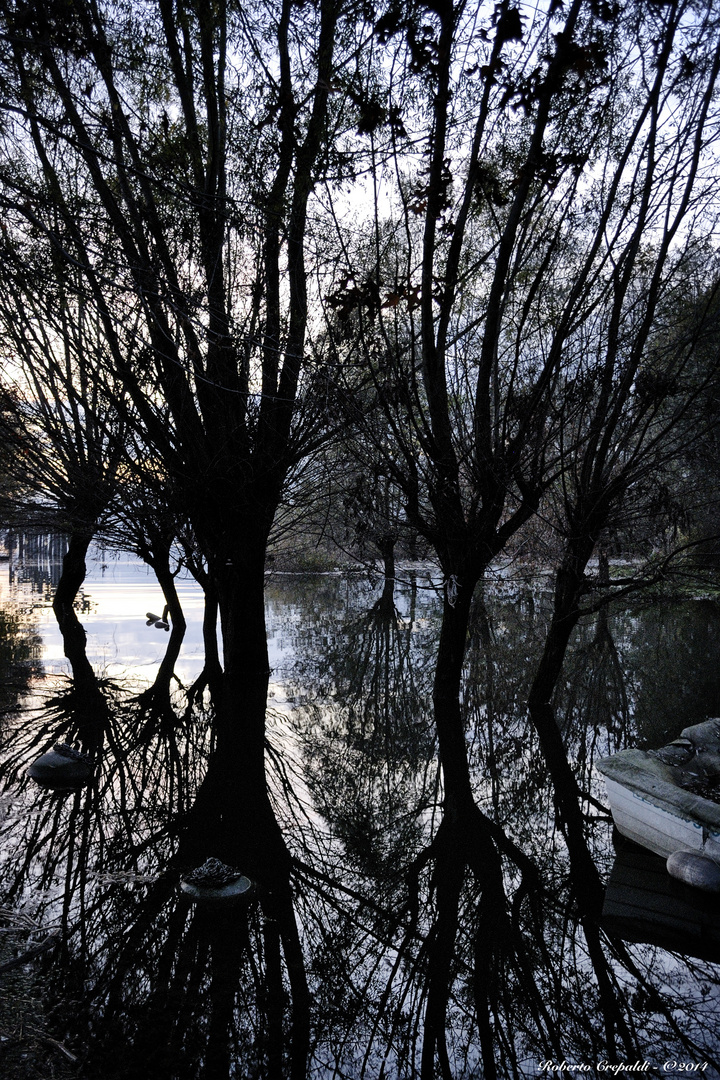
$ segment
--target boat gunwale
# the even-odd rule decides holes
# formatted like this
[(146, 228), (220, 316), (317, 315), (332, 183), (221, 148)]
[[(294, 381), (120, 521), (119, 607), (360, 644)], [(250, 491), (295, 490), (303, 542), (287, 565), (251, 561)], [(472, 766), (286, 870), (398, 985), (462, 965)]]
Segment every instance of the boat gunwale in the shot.
[(691, 823), (700, 825), (714, 838), (720, 838), (720, 805), (679, 786), (674, 780), (671, 767), (652, 756), (645, 750), (629, 749), (599, 760), (594, 764), (601, 774), (655, 806)]

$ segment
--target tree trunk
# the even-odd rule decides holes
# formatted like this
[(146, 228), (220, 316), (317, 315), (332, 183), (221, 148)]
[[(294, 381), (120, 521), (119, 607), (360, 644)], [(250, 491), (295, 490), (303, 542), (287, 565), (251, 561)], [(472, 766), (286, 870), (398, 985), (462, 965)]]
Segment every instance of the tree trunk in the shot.
[(169, 613), (171, 631), (166, 650), (153, 684), (141, 697), (145, 700), (151, 700), (155, 705), (169, 707), (171, 682), (186, 630), (186, 623), (175, 584), (175, 578), (170, 568), (169, 549), (148, 559), (160, 584), (166, 604), (163, 618)]
[[(263, 772), (263, 792), (253, 792), (246, 782), (249, 763), (239, 737), (237, 725), (224, 735), (223, 742), (212, 755), (195, 801), (184, 821), (184, 828), (175, 862), (184, 869), (201, 864), (212, 855), (237, 868), (261, 886), (258, 896), (266, 921), (265, 944), (269, 946), (266, 962), (264, 994), (257, 1004), (266, 1017), (268, 1036), (274, 1043), (267, 1047), (269, 1077), (280, 1077), (284, 1059), (289, 1058), (289, 1080), (305, 1080), (310, 1037), (310, 1002), (303, 951), (295, 917), (291, 881), (291, 862), (266, 792)], [(289, 995), (283, 987), (281, 945), (289, 984)], [(284, 1015), (289, 1021), (288, 1027), (283, 1022)]]
[(569, 544), (565, 557), (557, 572), (553, 615), (546, 637), (544, 650), (529, 694), (528, 703), (530, 718), (538, 734), (543, 755), (549, 770), (554, 788), (558, 824), (567, 842), (576, 891), (587, 913), (597, 914), (602, 900), (602, 886), (586, 842), (578, 785), (568, 760), (561, 733), (556, 721), (552, 698), (561, 673), (570, 638), (579, 618), (579, 602), (583, 587), (584, 571), (594, 546), (594, 538), (589, 536)]
[(443, 1080), (450, 1080), (451, 1074), (445, 1038), (445, 1018), (450, 989), (460, 898), (467, 867), (482, 888), (481, 916), (477, 931), (474, 986), (481, 1053), (486, 1076), (490, 1079), (496, 1075), (492, 1029), (487, 1010), (493, 991), (493, 971), (509, 925), (501, 853), (507, 853), (528, 880), (536, 880), (536, 870), (530, 860), (507, 838), (502, 829), (485, 816), (473, 798), (461, 701), (462, 679), (473, 593), (483, 573), (477, 569), (461, 582), (451, 575), (446, 582), (442, 622), (433, 689), (434, 712), (444, 787), (444, 816), (431, 845), (415, 863), (415, 869), (434, 858), (435, 866), (432, 878), (436, 892), (438, 914), (428, 938), (428, 988), (421, 1073), (422, 1080), (434, 1079), (436, 1056)]
[(216, 589), (208, 574), (199, 567), (191, 565), (190, 569), (195, 579), (203, 589), (204, 600), (202, 629), (204, 649), (204, 662), (202, 670), (188, 691), (188, 709), (192, 709), (196, 700), (204, 691), (205, 687), (209, 687), (211, 699), (216, 703), (220, 701), (221, 696), (222, 670), (218, 645), (218, 597)]
[(204, 587), (204, 598), (203, 625), (202, 629), (204, 646), (204, 668), (206, 680), (212, 694), (216, 695), (222, 674), (222, 667), (219, 654), (217, 633), (218, 611), (218, 597), (209, 580)]
[(242, 574), (233, 566), (222, 565), (216, 575), (223, 644), (224, 666), (217, 708), (217, 751), (229, 785), (234, 790), (233, 811), (245, 865), (249, 866), (249, 875), (260, 879), (270, 888), (287, 873), (289, 856), (268, 796), (265, 766), (265, 724), (269, 671), (264, 604), (264, 548), (260, 547), (252, 561), (246, 559)]
[(475, 582), (459, 587), (454, 595), (445, 594), (442, 624), (436, 662), (433, 690), (434, 713), (444, 785), (445, 810), (452, 825), (458, 824), (463, 815), (473, 810), (474, 806), (468, 763), (464, 724), (460, 705), (463, 663), (466, 647), (470, 609)]
[(61, 575), (53, 598), (53, 609), (63, 640), (64, 654), (70, 663), (75, 684), (80, 686), (95, 682), (95, 675), (86, 655), (87, 636), (85, 630), (74, 609), (74, 603), (86, 576), (86, 555), (93, 536), (92, 532), (73, 533), (70, 536), (67, 550), (63, 558)]
[(379, 550), (383, 561), (384, 576), (386, 580), (391, 580), (395, 578), (395, 552), (396, 540), (394, 536), (383, 536), (378, 539), (377, 544)]

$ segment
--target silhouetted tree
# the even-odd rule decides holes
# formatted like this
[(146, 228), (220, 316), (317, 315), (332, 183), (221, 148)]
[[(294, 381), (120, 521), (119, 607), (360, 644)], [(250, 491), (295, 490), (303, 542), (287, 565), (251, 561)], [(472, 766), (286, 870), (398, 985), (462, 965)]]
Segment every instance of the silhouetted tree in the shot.
[[(557, 615), (529, 702), (555, 784), (562, 823), (588, 908), (597, 906), (600, 883), (583, 838), (579, 793), (548, 703), (547, 688), (555, 683), (584, 582), (584, 569), (619, 499), (626, 506), (677, 443), (680, 422), (695, 391), (683, 393), (669, 415), (636, 382), (655, 344), (651, 336), (671, 291), (714, 223), (717, 190), (713, 158), (717, 130), (718, 16), (714, 4), (600, 5), (579, 0), (528, 15), (507, 1), (487, 13), (460, 5), (392, 5), (380, 19), (376, 32), (394, 59), (376, 76), (385, 124), (375, 128), (374, 231), (360, 240), (338, 225), (346, 251), (327, 305), (339, 357), (362, 357), (394, 447), (387, 464), (393, 481), (404, 493), (406, 519), (435, 548), (444, 576), (444, 603), (433, 696), (445, 795), (445, 817), (431, 853), (437, 862), (438, 929), (433, 966), (438, 982), (428, 996), (424, 1078), (433, 1075), (435, 1050), (446, 1073), (441, 986), (449, 977), (463, 859), (485, 883), (484, 900), (499, 932), (504, 919), (496, 843), (501, 842), (475, 804), (468, 765), (462, 687), (469, 614), (476, 585), (508, 542), (539, 512), (548, 512), (557, 490), (566, 492), (567, 547), (560, 559)], [(488, 1018), (479, 1024), (486, 1075), (495, 1075)], [(690, 351), (682, 346), (667, 353), (666, 373), (681, 372)], [(368, 401), (358, 394), (355, 420), (369, 441), (378, 424), (362, 424)]]
[(220, 614), (225, 671), (217, 705), (220, 734), (244, 744), (244, 790), (256, 813), (265, 800), (264, 721), (268, 671), (263, 595), (266, 544), (288, 470), (318, 438), (317, 388), (307, 345), (309, 298), (308, 234), (314, 188), (338, 167), (334, 145), (342, 130), (342, 100), (330, 97), (339, 71), (351, 74), (357, 64), (354, 9), (338, 0), (300, 9), (288, 0), (267, 9), (164, 1), (122, 8), (80, 0), (63, 9), (32, 1), (1, 5), (0, 56), (6, 124), (0, 185), (7, 243), (23, 268), (30, 240), (39, 252), (28, 272), (43, 258), (72, 269), (74, 295), (103, 333), (104, 353), (87, 357), (93, 379), (147, 454), (160, 459), (190, 523)]

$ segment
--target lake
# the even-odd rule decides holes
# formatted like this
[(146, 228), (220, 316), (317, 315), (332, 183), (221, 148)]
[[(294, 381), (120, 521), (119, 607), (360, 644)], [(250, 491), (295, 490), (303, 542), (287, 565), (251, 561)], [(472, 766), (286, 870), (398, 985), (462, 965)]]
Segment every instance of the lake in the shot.
[[(97, 682), (82, 692), (72, 681), (50, 605), (63, 547), (57, 539), (24, 537), (0, 563), (0, 809), (0, 1073), (9, 1077), (168, 1078), (464, 1078), (554, 1075), (720, 1075), (720, 919), (718, 901), (668, 878), (662, 860), (614, 836), (596, 759), (629, 746), (657, 747), (691, 724), (720, 714), (720, 606), (716, 600), (656, 598), (588, 619), (578, 627), (557, 694), (556, 714), (583, 798), (585, 847), (599, 878), (588, 906), (555, 811), (555, 795), (524, 705), (548, 616), (547, 579), (499, 573), (475, 599), (463, 705), (479, 831), (497, 840), (499, 858), (478, 842), (467, 871), (446, 839), (443, 796), (431, 711), (433, 660), (441, 607), (433, 569), (400, 571), (394, 590), (364, 575), (268, 575), (266, 608), (271, 669), (266, 759), (273, 821), (249, 820), (229, 762), (217, 759), (208, 695), (187, 696), (203, 669), (202, 593), (191, 580), (177, 579), (187, 625), (169, 709), (150, 709), (143, 695), (157, 671), (170, 635), (146, 624), (145, 612), (162, 613), (163, 597), (150, 571), (130, 556), (94, 549), (78, 608)], [(249, 835), (269, 844), (278, 826), (290, 855), (271, 882), (232, 904), (192, 902), (180, 886), (193, 869)], [(44, 790), (26, 776), (29, 765), (54, 743), (68, 741), (91, 749), (95, 768), (91, 783), (62, 793)]]

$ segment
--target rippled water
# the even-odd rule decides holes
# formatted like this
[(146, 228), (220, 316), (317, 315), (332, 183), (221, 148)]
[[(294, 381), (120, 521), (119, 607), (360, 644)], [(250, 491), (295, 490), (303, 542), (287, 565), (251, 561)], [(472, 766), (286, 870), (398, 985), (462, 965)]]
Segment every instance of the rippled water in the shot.
[[(558, 692), (557, 715), (585, 802), (586, 848), (599, 875), (596, 897), (577, 880), (554, 814), (554, 792), (526, 716), (525, 699), (548, 613), (543, 583), (503, 579), (488, 585), (474, 612), (464, 705), (479, 835), (458, 839), (446, 823), (429, 705), (439, 606), (431, 575), (409, 575), (389, 590), (363, 577), (273, 575), (267, 581), (267, 619), (271, 662), (267, 762), (274, 816), (254, 819), (235, 783), (234, 764), (213, 753), (212, 714), (207, 696), (188, 706), (187, 691), (202, 669), (202, 594), (190, 580), (177, 582), (188, 625), (173, 688), (172, 711), (148, 709), (140, 694), (153, 680), (169, 635), (145, 624), (145, 611), (162, 612), (162, 596), (151, 574), (131, 558), (95, 551), (79, 607), (98, 684), (82, 693), (73, 686), (50, 605), (61, 550), (56, 542), (26, 540), (0, 567), (0, 663), (2, 670), (2, 848), (0, 868), (0, 1075), (109, 1078), (340, 1077), (430, 1078), (499, 1076), (717, 1073), (720, 1045), (718, 1002), (720, 927), (715, 898), (698, 897), (667, 877), (661, 860), (623, 844), (616, 850), (595, 759), (629, 745), (660, 745), (689, 724), (720, 713), (720, 608), (714, 600), (658, 601), (581, 624)], [(183, 876), (210, 856), (263, 849), (282, 852), (264, 880), (237, 906), (192, 904), (178, 887)], [(52, 743), (77, 738), (96, 765), (92, 783), (75, 792), (45, 792), (27, 778), (27, 766)], [(480, 839), (486, 828), (503, 852), (498, 863)]]

